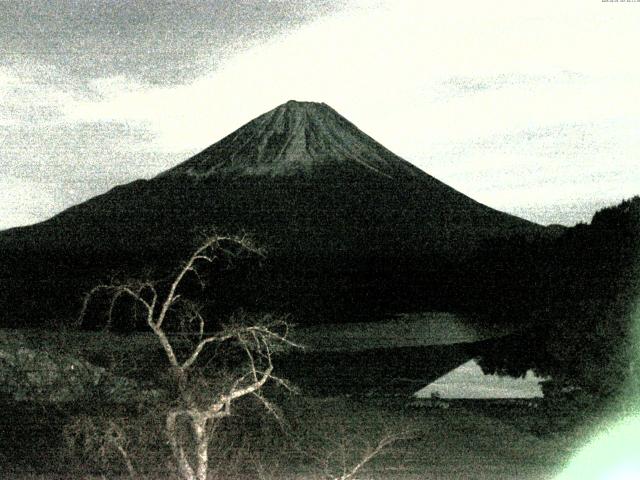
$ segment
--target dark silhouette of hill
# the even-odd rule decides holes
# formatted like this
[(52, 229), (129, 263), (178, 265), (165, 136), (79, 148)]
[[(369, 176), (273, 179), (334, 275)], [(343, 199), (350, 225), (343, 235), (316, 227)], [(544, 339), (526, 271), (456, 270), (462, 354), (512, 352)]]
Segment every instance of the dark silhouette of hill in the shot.
[(517, 335), (501, 340), (499, 345), (483, 353), (481, 364), (486, 372), (520, 376), (532, 368), (539, 376), (548, 376), (553, 380), (544, 385), (545, 394), (556, 394), (562, 390), (579, 389), (599, 397), (614, 397), (619, 394), (640, 395), (638, 341), (638, 301), (640, 297), (640, 197), (636, 196), (616, 206), (603, 209), (595, 214), (590, 224), (579, 224), (567, 230), (559, 238), (534, 241), (514, 238), (493, 243), (491, 247), (480, 250), (461, 276), (483, 271), (485, 280), (483, 287), (467, 298), (474, 297), (477, 303), (495, 307), (485, 308), (493, 318), (520, 322), (531, 327)]
[(0, 232), (2, 303), (6, 315), (2, 322), (23, 324), (76, 315), (81, 293), (113, 270), (129, 276), (153, 268), (158, 276), (172, 268), (192, 249), (195, 232), (213, 228), (223, 234), (249, 233), (267, 252), (260, 269), (253, 268), (255, 261), (240, 262), (232, 270), (215, 279), (209, 293), (221, 309), (242, 305), (248, 308), (293, 311), (304, 320), (382, 314), (390, 310), (430, 307), (456, 309), (456, 293), (448, 294), (445, 275), (451, 264), (468, 257), (486, 240), (520, 235), (531, 239), (545, 234), (545, 228), (480, 204), (401, 159), (355, 127), (326, 104), (290, 101), (260, 116), (188, 160), (150, 180), (137, 180), (77, 205), (40, 224)]

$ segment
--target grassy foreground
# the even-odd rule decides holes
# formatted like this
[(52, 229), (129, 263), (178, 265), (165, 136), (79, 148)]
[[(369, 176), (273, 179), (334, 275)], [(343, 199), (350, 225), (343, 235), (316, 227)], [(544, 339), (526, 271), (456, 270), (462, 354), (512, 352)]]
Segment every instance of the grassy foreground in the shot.
[[(409, 407), (412, 398), (379, 394), (362, 397), (349, 396), (315, 397), (303, 394), (276, 396), (275, 401), (282, 409), (283, 425), (278, 424), (258, 405), (249, 403), (218, 426), (211, 447), (211, 479), (257, 478), (261, 480), (336, 479), (362, 458), (363, 453), (386, 435), (403, 434), (401, 438), (363, 467), (356, 479), (552, 479), (587, 439), (597, 419), (587, 412), (568, 412), (556, 403), (543, 403), (536, 409), (523, 402), (453, 401), (447, 409)], [(97, 399), (93, 402), (39, 405), (0, 398), (0, 478), (39, 479), (127, 478), (121, 458), (112, 451), (101, 457), (92, 446), (79, 443), (70, 449), (64, 434), (65, 426), (80, 416), (105, 419), (115, 418), (134, 426), (127, 448), (138, 471), (150, 479), (174, 479), (167, 461), (170, 455), (159, 419), (147, 416), (135, 405), (106, 405)], [(149, 335), (122, 336), (104, 333), (44, 332), (36, 330), (4, 331), (6, 339), (28, 347), (77, 355), (116, 374), (147, 382), (155, 382), (163, 358)], [(574, 423), (576, 413), (585, 417)]]
[[(544, 408), (533, 409), (524, 405), (490, 405), (479, 402), (460, 402), (447, 409), (408, 409), (406, 400), (395, 397), (358, 399), (345, 397), (319, 398), (296, 396), (281, 401), (286, 423), (282, 428), (271, 420), (249, 413), (246, 418), (236, 418), (218, 434), (219, 445), (213, 447), (212, 478), (309, 479), (331, 478), (343, 473), (343, 463), (348, 466), (358, 459), (366, 449), (388, 432), (401, 432), (406, 434), (364, 467), (357, 478), (382, 479), (552, 479), (587, 437), (576, 430), (548, 434), (531, 427), (542, 424), (550, 412)], [(72, 457), (64, 445), (62, 429), (74, 412), (69, 408), (43, 410), (33, 406), (4, 404), (0, 443), (0, 477), (21, 479), (128, 478), (119, 469), (117, 458), (113, 457), (111, 467), (101, 467), (100, 461), (90, 463)], [(147, 478), (166, 479), (173, 478), (162, 460), (163, 438), (149, 439), (155, 454), (160, 456), (145, 465)]]

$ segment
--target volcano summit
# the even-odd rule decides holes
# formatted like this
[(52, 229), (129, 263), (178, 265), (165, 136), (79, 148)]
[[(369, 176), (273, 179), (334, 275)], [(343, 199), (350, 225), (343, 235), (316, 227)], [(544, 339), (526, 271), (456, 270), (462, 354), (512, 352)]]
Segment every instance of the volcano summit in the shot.
[(168, 171), (164, 175), (186, 174), (196, 176), (228, 175), (264, 175), (271, 176), (312, 175), (318, 168), (335, 169), (349, 169), (356, 175), (359, 169), (391, 178), (399, 176), (417, 177), (423, 173), (417, 168), (393, 154), (365, 134), (325, 103), (299, 102), (292, 100), (260, 116), (189, 160)]
[[(365, 311), (370, 302), (390, 304), (411, 292), (430, 297), (427, 278), (454, 259), (464, 258), (481, 242), (494, 237), (541, 233), (545, 228), (478, 203), (393, 154), (325, 104), (290, 101), (262, 115), (186, 161), (152, 179), (133, 181), (71, 208), (40, 224), (0, 232), (0, 250), (5, 253), (2, 291), (8, 302), (17, 291), (25, 300), (14, 318), (68, 315), (78, 306), (81, 291), (112, 269), (129, 274), (153, 267), (160, 270), (172, 267), (187, 254), (194, 240), (194, 231), (205, 229), (227, 234), (249, 233), (266, 251), (267, 259), (261, 273), (246, 274), (241, 281), (242, 297), (251, 298), (253, 308), (270, 308), (322, 310), (315, 302)], [(28, 309), (37, 300), (51, 311)]]

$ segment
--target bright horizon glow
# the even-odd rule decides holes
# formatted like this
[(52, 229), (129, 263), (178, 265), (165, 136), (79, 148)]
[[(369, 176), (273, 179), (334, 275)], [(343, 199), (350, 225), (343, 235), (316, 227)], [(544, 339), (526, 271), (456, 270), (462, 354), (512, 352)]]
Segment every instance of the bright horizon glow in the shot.
[(556, 480), (637, 480), (640, 476), (640, 457), (638, 453), (638, 446), (640, 442), (640, 417), (630, 417), (606, 428), (583, 448), (571, 461), (561, 474), (557, 475)]
[(625, 391), (617, 403), (612, 406), (608, 420), (597, 426), (597, 430), (593, 431), (591, 440), (578, 451), (555, 480), (636, 480), (640, 478), (640, 456), (637, 449), (640, 444), (640, 380), (632, 374), (640, 365), (640, 299), (636, 299), (631, 312), (633, 322), (631, 335), (636, 348), (631, 357), (631, 373), (628, 378)]

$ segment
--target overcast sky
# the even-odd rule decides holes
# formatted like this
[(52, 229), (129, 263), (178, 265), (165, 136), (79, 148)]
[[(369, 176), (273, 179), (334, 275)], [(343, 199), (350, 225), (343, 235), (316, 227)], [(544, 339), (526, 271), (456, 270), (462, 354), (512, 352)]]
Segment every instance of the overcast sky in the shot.
[(421, 0), (323, 1), (233, 0), (197, 1), (4, 1), (0, 0), (0, 229), (37, 222), (123, 182), (150, 177), (182, 161), (263, 112), (289, 99), (325, 101), (388, 148), (442, 181), (485, 204), (543, 223), (588, 221), (596, 209), (640, 193), (640, 67), (636, 57), (640, 40), (640, 4), (583, 0), (520, 2), (491, 0), (446, 2)]

